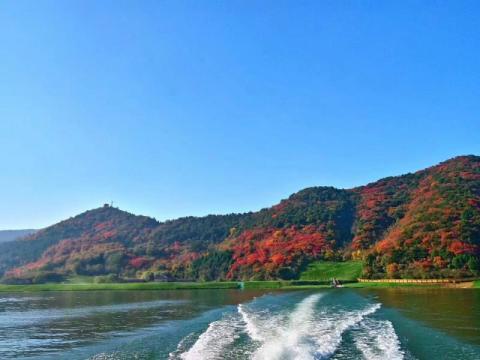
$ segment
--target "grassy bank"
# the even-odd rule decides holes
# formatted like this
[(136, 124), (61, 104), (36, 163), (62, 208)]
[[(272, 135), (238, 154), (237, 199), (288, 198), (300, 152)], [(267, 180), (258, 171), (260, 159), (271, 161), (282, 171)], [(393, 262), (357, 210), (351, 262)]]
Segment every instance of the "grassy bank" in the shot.
[(0, 285), (0, 292), (7, 292), (52, 291), (76, 291), (109, 290), (166, 290), (189, 289), (235, 289), (239, 288), (239, 283), (235, 282), (206, 282), (188, 283), (176, 282), (156, 283), (152, 282), (150, 283), (103, 283), (99, 284), (93, 283), (81, 283), (77, 284), (73, 283), (52, 283), (33, 285)]
[[(33, 285), (0, 285), (0, 292), (25, 292), (48, 291), (90, 291), (113, 290), (137, 291), (144, 290), (169, 290), (192, 289), (241, 289), (239, 288), (265, 290), (271, 289), (288, 290), (322, 289), (330, 288), (330, 281), (314, 281), (298, 280), (296, 281), (257, 281), (235, 282), (173, 282), (157, 283), (153, 282), (147, 283), (76, 283), (75, 281), (68, 283), (52, 283)], [(345, 288), (435, 288), (450, 287), (449, 284), (408, 283), (366, 282), (349, 282), (347, 281), (343, 283)], [(472, 283), (474, 288), (480, 289), (480, 280)]]
[(90, 284), (95, 283), (95, 276), (83, 276), (77, 275), (75, 276), (71, 276), (66, 279), (65, 283), (74, 284)]
[(330, 281), (316, 281), (292, 280), (290, 281), (249, 281), (243, 282), (243, 288), (248, 289), (282, 289), (305, 288), (323, 288), (330, 287)]
[(15, 292), (58, 291), (89, 291), (112, 290), (167, 290), (190, 289), (239, 289), (243, 287), (245, 289), (283, 289), (306, 288), (322, 288), (329, 287), (328, 283), (316, 281), (258, 281), (236, 282), (169, 282), (131, 283), (97, 283), (89, 282), (89, 283), (73, 281), (63, 283), (52, 283), (32, 285), (0, 285), (0, 292)]
[(329, 262), (331, 261), (317, 261), (308, 265), (307, 269), (300, 274), (300, 280), (309, 281), (329, 281), (333, 278), (343, 281), (354, 281), (361, 276), (363, 266), (361, 261)]
[(291, 281), (245, 281), (247, 282), (243, 282), (243, 288), (246, 289), (278, 289), (282, 288), (291, 284)]
[[(119, 283), (93, 284), (54, 284), (54, 283), (34, 285), (0, 285), (0, 292), (28, 292), (51, 291), (102, 291), (109, 290), (132, 291), (197, 289), (240, 289), (240, 283), (232, 282), (207, 282), (205, 283)], [(324, 284), (316, 282), (299, 282), (301, 283), (278, 281), (255, 281), (253, 282), (245, 282), (243, 288), (248, 289), (269, 290), (267, 289), (291, 290), (321, 289), (330, 288), (330, 284)], [(345, 283), (344, 288), (420, 288), (440, 288), (446, 286), (442, 284), (426, 284), (404, 283)], [(480, 289), (480, 281), (473, 286)]]
[(437, 288), (446, 287), (446, 284), (436, 283), (400, 283), (378, 282), (355, 282), (357, 283), (346, 284), (345, 287), (352, 288), (413, 288), (411, 287), (420, 288), (418, 287), (425, 288)]
[[(347, 282), (343, 284), (343, 288), (413, 288), (411, 287), (420, 288), (435, 288), (446, 287), (442, 284), (426, 284), (404, 283), (371, 283)], [(302, 282), (301, 284), (295, 283), (290, 284), (286, 284), (279, 289), (288, 290), (298, 290), (302, 289), (306, 290), (311, 289), (320, 289), (331, 288), (330, 284), (317, 284), (314, 282), (311, 283), (307, 282)]]
[[(249, 289), (278, 289), (289, 290), (312, 289), (318, 289), (331, 288), (329, 281), (256, 281), (252, 282), (244, 282), (244, 288)], [(452, 284), (432, 283), (400, 283), (378, 282), (362, 282), (346, 281), (342, 283), (344, 288), (453, 288)], [(480, 288), (480, 281), (477, 281), (473, 287)]]

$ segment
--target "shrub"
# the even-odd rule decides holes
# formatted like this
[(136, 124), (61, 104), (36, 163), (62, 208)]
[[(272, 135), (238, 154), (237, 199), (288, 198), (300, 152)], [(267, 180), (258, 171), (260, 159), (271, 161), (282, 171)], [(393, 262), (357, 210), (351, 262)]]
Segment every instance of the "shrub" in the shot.
[(32, 283), (37, 284), (41, 284), (49, 282), (60, 282), (65, 280), (65, 276), (62, 274), (54, 272), (39, 272), (34, 275), (32, 279)]
[(389, 263), (386, 267), (387, 277), (390, 278), (398, 278), (399, 276), (399, 268), (398, 264), (394, 263), (390, 264)]
[(95, 276), (94, 279), (94, 283), (112, 283), (119, 282), (120, 280), (117, 274), (108, 274), (108, 275), (102, 276)]
[(469, 269), (473, 274), (478, 275), (480, 272), (480, 262), (478, 258), (472, 257), (468, 260), (467, 264)]

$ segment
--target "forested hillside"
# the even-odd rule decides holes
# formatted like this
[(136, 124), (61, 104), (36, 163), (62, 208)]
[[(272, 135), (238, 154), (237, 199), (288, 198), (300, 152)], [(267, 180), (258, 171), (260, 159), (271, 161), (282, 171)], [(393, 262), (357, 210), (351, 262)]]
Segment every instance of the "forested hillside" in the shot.
[(310, 262), (318, 260), (339, 261), (354, 259), (364, 262), (363, 277), (461, 277), (477, 275), (480, 269), (480, 156), (461, 156), (416, 173), (383, 179), (368, 185), (348, 190), (325, 187), (308, 188), (292, 195), (275, 206), (253, 213), (189, 217), (163, 222), (143, 216), (138, 216), (107, 206), (89, 211), (42, 230), (21, 240), (0, 243), (0, 274), (4, 274), (6, 281), (40, 281), (44, 279), (58, 279), (66, 275), (109, 275), (113, 277), (139, 277), (158, 280), (277, 279), (297, 278)]

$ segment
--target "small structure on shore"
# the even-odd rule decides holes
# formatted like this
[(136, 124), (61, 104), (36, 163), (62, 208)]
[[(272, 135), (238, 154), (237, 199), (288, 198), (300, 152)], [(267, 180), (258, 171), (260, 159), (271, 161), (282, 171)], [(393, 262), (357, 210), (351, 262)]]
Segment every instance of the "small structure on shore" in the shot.
[(332, 287), (336, 288), (340, 287), (344, 287), (343, 286), (339, 280), (335, 278), (333, 278), (332, 281)]

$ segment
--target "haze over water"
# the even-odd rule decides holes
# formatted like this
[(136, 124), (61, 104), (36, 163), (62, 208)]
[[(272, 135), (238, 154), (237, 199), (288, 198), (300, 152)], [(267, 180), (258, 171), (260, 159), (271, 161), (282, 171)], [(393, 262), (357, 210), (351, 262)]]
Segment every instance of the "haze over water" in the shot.
[(110, 292), (74, 292), (11, 294), (0, 294), (0, 358), (63, 359), (324, 359), (480, 359), (480, 293), (470, 289), (377, 289), (341, 290), (281, 292), (226, 290)]

